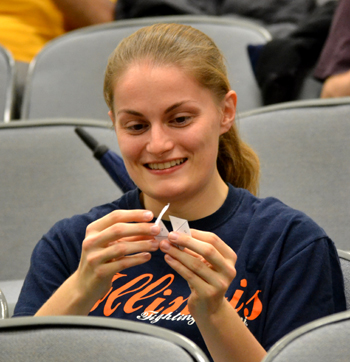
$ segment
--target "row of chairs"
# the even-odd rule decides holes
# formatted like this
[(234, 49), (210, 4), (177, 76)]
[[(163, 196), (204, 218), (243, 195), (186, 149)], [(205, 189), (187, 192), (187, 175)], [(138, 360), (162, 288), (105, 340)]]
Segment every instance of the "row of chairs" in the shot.
[[(264, 28), (252, 21), (233, 18), (202, 16), (189, 16), (183, 15), (118, 21), (106, 24), (88, 27), (71, 32), (48, 43), (31, 63), (25, 87), (20, 119), (33, 119), (59, 117), (71, 117), (107, 120), (107, 110), (102, 93), (104, 73), (108, 57), (121, 40), (141, 27), (160, 22), (176, 22), (192, 25), (212, 37), (224, 54), (227, 61), (229, 78), (232, 86), (238, 94), (238, 109), (243, 112), (262, 106), (262, 97), (253, 73), (247, 50), (248, 44), (264, 44), (272, 38), (269, 32)], [(12, 67), (13, 61), (8, 57), (0, 65), (0, 71), (7, 80), (0, 83), (3, 88), (6, 84), (6, 98), (0, 93), (0, 118), (7, 122), (11, 121), (11, 114), (15, 92), (13, 79), (14, 73)], [(318, 98), (321, 85), (309, 78), (300, 94), (300, 98)], [(8, 52), (4, 52), (3, 57), (9, 56)]]
[(15, 62), (13, 58), (11, 53), (6, 49), (0, 45), (0, 121), (8, 122), (11, 120), (15, 97)]
[(350, 249), (348, 221), (350, 216), (350, 187), (349, 183), (350, 165), (348, 160), (350, 139), (350, 97), (348, 98), (292, 102), (266, 107), (242, 113), (239, 120), (239, 128), (243, 137), (258, 153), (261, 163), (261, 177), (260, 196), (275, 196), (291, 206), (305, 212), (324, 228), (337, 247), (344, 278), (347, 311), (314, 321), (290, 333), (275, 344), (270, 350), (263, 362), (290, 362), (294, 361), (305, 362), (348, 361), (350, 350)]
[[(47, 361), (63, 362), (83, 361), (87, 362), (98, 361), (110, 362), (121, 361), (129, 362), (133, 361), (158, 362), (165, 360), (171, 362), (208, 362), (207, 358), (195, 344), (181, 335), (163, 328), (141, 323), (100, 317), (47, 317), (33, 318), (23, 317), (0, 321), (1, 353), (1, 360), (5, 362), (14, 361), (18, 362)], [(327, 362), (331, 361), (348, 362), (350, 350), (350, 311), (345, 311), (310, 323), (290, 333), (275, 344), (268, 352), (263, 362)]]
[[(1, 219), (0, 290), (0, 311), (5, 316), (11, 316), (27, 269), (32, 248), (41, 235), (59, 218), (82, 212), (96, 205), (119, 197), (122, 193), (74, 132), (76, 126), (82, 126), (99, 142), (105, 144), (114, 152), (119, 153), (114, 131), (109, 122), (75, 119), (41, 119), (6, 123), (0, 124), (1, 147), (0, 160), (4, 170), (0, 183), (1, 189), (7, 191), (1, 193)], [(347, 305), (350, 309), (350, 253), (339, 249), (350, 250), (348, 239), (348, 197), (347, 182), (349, 170), (347, 161), (350, 127), (348, 120), (350, 109), (350, 99), (343, 98), (335, 100), (321, 100), (297, 102), (262, 108), (253, 111), (240, 113), (237, 120), (242, 136), (259, 154), (262, 167), (261, 197), (275, 195), (290, 205), (305, 211), (323, 226), (333, 239), (338, 249), (345, 280)], [(103, 358), (106, 362), (111, 355), (115, 359), (115, 351), (124, 350), (131, 359), (146, 359), (138, 354), (146, 344), (148, 353), (154, 360), (156, 351), (161, 350), (160, 359), (164, 359), (164, 354), (186, 361), (207, 361), (206, 357), (185, 339), (180, 343), (170, 330), (168, 334), (158, 330), (147, 330), (153, 326), (128, 325), (131, 322), (87, 317), (51, 318), (23, 318), (7, 319), (0, 322), (2, 358), (9, 361), (14, 355), (17, 361), (29, 361), (34, 355), (37, 360), (49, 360), (50, 353), (58, 348), (67, 352), (59, 354), (62, 361), (76, 360), (85, 348), (84, 360), (89, 361), (89, 357), (97, 358), (91, 351), (104, 351)], [(277, 343), (269, 352), (264, 362), (293, 361), (313, 361), (315, 356), (319, 362), (328, 360), (347, 361), (350, 334), (345, 332), (349, 327), (350, 312), (346, 311), (311, 323), (293, 332)], [(49, 355), (44, 353), (43, 345), (52, 346)], [(117, 339), (123, 342), (123, 349), (116, 343)], [(129, 341), (134, 348), (128, 349)], [(99, 341), (99, 346), (90, 341)], [(193, 346), (195, 355), (190, 352)]]
[(350, 251), (350, 243), (349, 239), (350, 231), (350, 164), (349, 160), (350, 148), (350, 97), (335, 99), (324, 99), (297, 101), (266, 107), (239, 114), (238, 123), (243, 139), (254, 148), (260, 157), (261, 170), (260, 197), (273, 195), (289, 205), (306, 213), (322, 226), (335, 243), (338, 248)]
[[(11, 309), (16, 301), (20, 287), (29, 267), (30, 255), (37, 241), (59, 219), (87, 211), (94, 206), (119, 198), (123, 193), (75, 133), (75, 127), (82, 126), (99, 142), (106, 145), (115, 153), (120, 154), (115, 134), (110, 122), (63, 118), (20, 121), (0, 124), (0, 161), (3, 171), (0, 181), (0, 205), (0, 249), (0, 288), (9, 296)], [(260, 157), (262, 174), (259, 197), (275, 196), (287, 204), (308, 214), (325, 229), (339, 250), (350, 251), (349, 235), (350, 231), (350, 188), (349, 184), (350, 168), (348, 157), (350, 150), (350, 123), (347, 118), (350, 113), (350, 97), (340, 99), (291, 102), (276, 106), (264, 107), (254, 111), (240, 113), (237, 118), (238, 126), (243, 137), (256, 151)]]
[[(82, 126), (95, 138), (115, 152), (120, 154), (114, 131), (107, 120), (107, 109), (102, 98), (103, 73), (108, 55), (122, 38), (140, 27), (161, 19), (157, 18), (114, 23), (73, 32), (50, 43), (31, 65), (22, 110), (22, 120), (13, 122), (9, 116), (0, 125), (0, 163), (4, 171), (0, 179), (1, 199), (0, 226), (0, 312), (4, 316), (11, 316), (29, 265), (31, 251), (38, 240), (58, 219), (87, 211), (90, 207), (119, 198), (122, 192), (76, 135), (74, 131), (77, 126)], [(238, 92), (240, 106), (237, 120), (242, 136), (258, 153), (261, 161), (262, 174), (260, 196), (275, 196), (291, 206), (304, 211), (323, 227), (335, 242), (344, 274), (348, 309), (350, 308), (350, 274), (349, 209), (348, 162), (350, 131), (350, 98), (293, 102), (261, 108), (260, 95), (244, 48), (248, 43), (267, 42), (270, 36), (262, 29), (245, 21), (197, 17), (187, 17), (188, 22), (211, 35), (226, 53), (229, 63), (229, 72), (233, 86)], [(168, 331), (141, 329), (139, 322), (135, 327), (129, 322), (86, 317), (51, 318), (26, 318), (6, 319), (0, 323), (2, 337), (9, 333), (12, 337), (0, 345), (10, 346), (0, 352), (7, 360), (16, 353), (16, 361), (27, 361), (33, 356), (50, 361), (50, 356), (42, 353), (40, 342), (58, 348), (52, 341), (62, 341), (59, 352), (51, 351), (63, 361), (75, 360), (84, 353), (81, 347), (78, 351), (74, 346), (91, 346), (84, 355), (87, 362), (94, 355), (91, 351), (99, 347), (91, 342), (101, 343), (100, 350), (114, 357), (124, 349), (133, 360), (147, 358), (136, 354), (143, 350), (141, 342), (154, 347), (147, 352), (153, 360), (157, 360), (157, 351), (165, 348), (158, 360), (169, 359), (173, 353), (177, 360), (206, 362), (207, 358), (188, 341), (180, 341)], [(350, 315), (349, 311), (311, 323), (287, 336), (271, 349), (265, 362), (297, 360), (312, 361), (310, 355), (305, 353), (305, 344), (319, 350), (319, 362), (332, 350), (323, 335), (331, 330), (348, 327)], [(335, 340), (341, 348), (350, 346), (348, 336), (343, 334)], [(172, 17), (161, 20), (185, 22), (183, 17)], [(86, 63), (97, 72), (90, 72), (82, 67)], [(312, 345), (315, 329), (320, 336)], [(6, 102), (4, 114), (11, 114)], [(254, 34), (247, 41), (243, 34)], [(152, 341), (144, 340), (143, 336), (152, 337)], [(117, 339), (121, 341), (123, 348), (116, 344)], [(23, 346), (30, 346), (25, 355)], [(164, 344), (171, 344), (172, 352)], [(340, 355), (335, 360), (346, 360)], [(71, 353), (62, 355), (62, 349)], [(6, 95), (14, 91), (7, 88)], [(65, 84), (64, 77), (71, 81)], [(125, 347), (130, 342), (131, 350)], [(104, 354), (102, 360), (109, 360)], [(226, 28), (223, 36), (222, 25)]]
[(189, 339), (179, 334), (164, 328), (138, 322), (98, 317), (60, 316), (62, 317), (39, 317), (35, 318), (25, 317), (10, 319), (0, 321), (0, 340), (1, 350), (0, 355), (1, 361), (8, 362), (12, 361), (21, 362), (46, 362), (50, 361), (61, 362), (74, 362), (78, 361), (93, 362), (99, 361), (108, 362), (122, 361), (129, 362), (133, 361), (160, 362), (166, 361), (173, 362), (210, 362), (205, 354)]

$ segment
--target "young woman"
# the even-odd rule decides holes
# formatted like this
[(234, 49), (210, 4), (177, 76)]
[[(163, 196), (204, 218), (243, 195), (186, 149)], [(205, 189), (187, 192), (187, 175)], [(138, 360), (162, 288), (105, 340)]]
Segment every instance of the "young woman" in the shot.
[[(66, 314), (95, 315), (129, 319), (161, 326), (180, 332), (193, 340), (215, 361), (260, 361), (274, 342), (293, 329), (310, 321), (345, 309), (342, 275), (335, 248), (322, 229), (305, 215), (272, 198), (260, 199), (254, 196), (258, 189), (259, 162), (253, 151), (240, 140), (235, 124), (236, 94), (230, 89), (222, 56), (212, 40), (192, 27), (175, 24), (158, 24), (140, 30), (122, 41), (109, 59), (105, 81), (105, 96), (127, 170), (138, 188), (112, 203), (94, 208), (86, 214), (60, 221), (40, 241), (34, 251), (30, 268), (14, 315), (62, 315)], [(170, 206), (163, 219), (167, 228), (171, 230), (169, 215), (189, 220), (192, 236), (171, 231), (166, 239), (158, 241), (154, 238), (161, 231), (154, 219), (169, 202)]]

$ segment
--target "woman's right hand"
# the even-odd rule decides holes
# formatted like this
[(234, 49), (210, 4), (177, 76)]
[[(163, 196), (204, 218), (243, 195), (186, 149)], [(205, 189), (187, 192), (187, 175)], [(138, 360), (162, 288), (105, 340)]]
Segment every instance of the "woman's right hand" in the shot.
[(158, 250), (159, 244), (154, 238), (160, 231), (160, 227), (150, 222), (153, 218), (152, 212), (144, 210), (117, 210), (88, 225), (82, 247), (81, 259), (77, 269), (55, 292), (43, 305), (37, 312), (35, 316), (62, 315), (87, 315), (97, 300), (104, 296), (111, 287), (113, 275), (127, 268), (145, 263), (150, 260), (151, 256), (150, 252)]
[(151, 256), (150, 252), (158, 249), (160, 243), (153, 238), (160, 232), (159, 226), (149, 223), (153, 218), (153, 213), (145, 210), (116, 210), (99, 219), (88, 225), (82, 247), (81, 259), (77, 271), (74, 273), (76, 286), (80, 293), (93, 303), (106, 294), (110, 288), (112, 283), (112, 279), (115, 274), (133, 266), (142, 264), (150, 260)]

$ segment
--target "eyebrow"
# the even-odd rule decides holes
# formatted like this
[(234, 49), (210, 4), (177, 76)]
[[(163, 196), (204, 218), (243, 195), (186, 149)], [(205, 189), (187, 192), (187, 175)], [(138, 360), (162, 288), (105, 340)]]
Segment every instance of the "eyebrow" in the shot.
[[(186, 103), (191, 102), (190, 100), (186, 100), (184, 101), (183, 101), (176, 103), (165, 110), (164, 114), (168, 114), (169, 113), (175, 109)], [(124, 113), (125, 113), (140, 117), (143, 117), (143, 114), (139, 112), (135, 111), (131, 109), (121, 109), (121, 110), (117, 112), (117, 114)]]
[(121, 109), (123, 110), (119, 110), (117, 113), (117, 115), (121, 113), (125, 113), (141, 117), (143, 116), (142, 113), (132, 110), (128, 109)]
[(173, 105), (169, 107), (165, 110), (165, 114), (169, 113), (175, 109), (179, 107), (185, 103), (192, 102), (189, 100), (185, 101), (184, 101), (176, 103)]

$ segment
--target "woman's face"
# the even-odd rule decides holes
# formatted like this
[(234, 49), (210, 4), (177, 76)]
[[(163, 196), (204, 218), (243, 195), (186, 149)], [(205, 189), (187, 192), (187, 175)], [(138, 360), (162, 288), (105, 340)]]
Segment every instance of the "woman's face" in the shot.
[[(211, 92), (198, 84), (194, 78), (189, 77), (186, 73), (176, 66), (154, 66), (145, 62), (130, 66), (118, 81), (114, 91), (114, 115), (110, 114), (116, 130), (119, 146), (123, 156), (125, 164), (130, 176), (145, 195), (161, 202), (172, 202), (182, 200), (189, 200), (193, 197), (209, 190), (223, 183), (218, 173), (216, 163), (218, 148), (219, 136), (227, 131), (234, 121), (236, 95), (233, 91), (229, 92), (224, 100), (219, 104), (215, 101)], [(211, 194), (215, 197), (215, 192)]]

